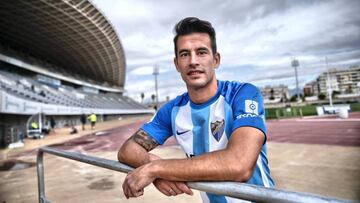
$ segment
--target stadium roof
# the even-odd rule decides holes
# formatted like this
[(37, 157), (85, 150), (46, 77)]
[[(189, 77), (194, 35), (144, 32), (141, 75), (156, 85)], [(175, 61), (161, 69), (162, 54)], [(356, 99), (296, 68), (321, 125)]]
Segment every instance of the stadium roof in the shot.
[(111, 86), (115, 85), (121, 89), (124, 87), (125, 75), (125, 57), (123, 49), (119, 39), (110, 22), (87, 0), (0, 0), (0, 41), (1, 43), (48, 62), (54, 64), (71, 73), (75, 73), (94, 80), (101, 83), (106, 82)]

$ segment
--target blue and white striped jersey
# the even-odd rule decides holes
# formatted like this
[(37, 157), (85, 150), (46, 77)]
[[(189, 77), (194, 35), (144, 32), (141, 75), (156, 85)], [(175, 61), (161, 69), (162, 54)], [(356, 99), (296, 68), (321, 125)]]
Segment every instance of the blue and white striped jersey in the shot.
[[(188, 157), (200, 155), (209, 152), (224, 149), (227, 145), (233, 131), (239, 127), (248, 126), (262, 130), (266, 139), (265, 113), (262, 96), (259, 90), (254, 86), (248, 83), (244, 83), (224, 81), (218, 81), (218, 87), (217, 94), (205, 103), (199, 105), (192, 102), (189, 98), (188, 92), (179, 96), (162, 107), (150, 122), (143, 125), (141, 128), (154, 138), (161, 144), (165, 142), (167, 138), (174, 135), (176, 139)], [(267, 157), (266, 143), (264, 143), (251, 179), (246, 183), (270, 187), (275, 186), (270, 174)], [(245, 202), (240, 200), (228, 197), (205, 193), (200, 194), (204, 202), (222, 202)]]

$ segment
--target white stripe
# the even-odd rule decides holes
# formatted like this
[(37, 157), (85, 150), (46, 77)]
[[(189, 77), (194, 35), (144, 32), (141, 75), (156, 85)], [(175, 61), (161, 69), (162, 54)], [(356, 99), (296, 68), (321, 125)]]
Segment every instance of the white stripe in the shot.
[(251, 203), (251, 201), (248, 201), (239, 199), (226, 196), (225, 195), (225, 200), (226, 198), (227, 203)]
[[(177, 140), (179, 144), (188, 155), (193, 154), (193, 131), (192, 133), (193, 126), (191, 114), (190, 102), (189, 102), (184, 106), (180, 107), (175, 119), (175, 131), (174, 133)], [(175, 134), (178, 133), (176, 131), (182, 132), (189, 131), (185, 133), (180, 135)]]
[(261, 155), (259, 155), (257, 161), (257, 165), (259, 168), (261, 176), (263, 182), (265, 187), (270, 187), (269, 181), (267, 176), (264, 170), (261, 158)]
[[(209, 151), (215, 151), (223, 149), (227, 146), (228, 140), (225, 131), (225, 125), (224, 128), (224, 132), (222, 135), (221, 139), (218, 141), (216, 140), (212, 134), (211, 129), (211, 122), (222, 121), (220, 120), (225, 120), (225, 107), (224, 103), (225, 101), (223, 96), (219, 96), (218, 100), (211, 105), (210, 108), (209, 122), (210, 121), (208, 128), (209, 128)], [(226, 125), (226, 124), (227, 123), (223, 124)]]

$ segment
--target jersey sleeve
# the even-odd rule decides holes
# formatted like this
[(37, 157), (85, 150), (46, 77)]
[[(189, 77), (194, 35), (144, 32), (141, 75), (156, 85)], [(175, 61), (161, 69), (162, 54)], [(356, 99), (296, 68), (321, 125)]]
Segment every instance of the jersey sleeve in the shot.
[(155, 139), (159, 144), (163, 144), (169, 137), (173, 135), (171, 125), (171, 117), (172, 103), (170, 102), (165, 105), (159, 109), (159, 110), (150, 122), (144, 124), (141, 128), (142, 129)]
[(257, 128), (263, 132), (266, 140), (266, 133), (267, 131), (265, 123), (265, 112), (262, 95), (258, 88), (251, 84), (245, 83), (238, 91), (234, 98), (232, 106), (233, 110), (233, 116), (234, 122), (232, 131), (233, 131), (240, 127), (245, 127), (245, 126)]

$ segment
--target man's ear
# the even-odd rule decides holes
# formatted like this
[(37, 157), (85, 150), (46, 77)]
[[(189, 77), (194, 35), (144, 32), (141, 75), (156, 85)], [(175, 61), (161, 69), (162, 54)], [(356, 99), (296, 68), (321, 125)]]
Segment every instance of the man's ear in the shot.
[(174, 64), (176, 68), (176, 69), (179, 73), (178, 65), (177, 58), (175, 55), (174, 60)]
[(220, 53), (217, 52), (214, 56), (214, 67), (215, 69), (219, 67), (221, 59)]

